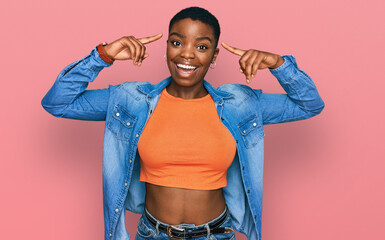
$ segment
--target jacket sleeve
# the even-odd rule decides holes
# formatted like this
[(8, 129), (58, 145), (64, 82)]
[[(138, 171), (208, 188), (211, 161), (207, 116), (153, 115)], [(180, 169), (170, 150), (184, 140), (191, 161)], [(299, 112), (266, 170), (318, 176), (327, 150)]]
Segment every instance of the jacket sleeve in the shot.
[(52, 115), (57, 117), (84, 120), (102, 121), (106, 119), (106, 114), (110, 92), (109, 88), (94, 90), (86, 90), (89, 83), (93, 81), (104, 67), (108, 67), (112, 65), (107, 63), (101, 59), (95, 47), (90, 54), (64, 68), (59, 74), (56, 80), (51, 88), (41, 101), (43, 108)]
[(255, 89), (254, 92), (259, 95), (263, 124), (271, 124), (287, 122), (305, 119), (312, 117), (321, 113), (325, 105), (319, 94), (313, 81), (305, 72), (298, 68), (295, 58), (291, 55), (284, 55), (283, 57), (285, 61), (281, 66), (275, 69), (270, 69), (270, 71), (277, 79), (287, 94), (274, 94), (264, 93), (259, 89)]

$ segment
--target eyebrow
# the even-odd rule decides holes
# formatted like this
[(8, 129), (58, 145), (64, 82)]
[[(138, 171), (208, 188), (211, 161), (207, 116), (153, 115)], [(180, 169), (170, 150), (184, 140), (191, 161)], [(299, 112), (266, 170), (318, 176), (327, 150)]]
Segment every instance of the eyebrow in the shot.
[[(173, 36), (173, 35), (177, 36), (181, 38), (185, 38), (185, 36), (181, 34), (176, 32), (171, 32), (169, 36)], [(209, 43), (212, 43), (212, 39), (208, 37), (199, 37), (195, 39), (198, 40), (207, 40), (211, 42)]]

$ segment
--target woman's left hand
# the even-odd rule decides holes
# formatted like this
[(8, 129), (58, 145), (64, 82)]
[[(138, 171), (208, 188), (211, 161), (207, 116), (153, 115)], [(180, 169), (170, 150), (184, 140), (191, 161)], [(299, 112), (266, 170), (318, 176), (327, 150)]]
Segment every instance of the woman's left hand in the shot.
[(284, 60), (280, 55), (253, 49), (245, 50), (239, 49), (228, 45), (224, 43), (221, 44), (225, 49), (234, 54), (241, 56), (239, 61), (240, 67), (240, 72), (245, 73), (247, 83), (251, 83), (251, 78), (254, 78), (258, 69), (262, 69), (269, 68), (273, 69), (278, 67), (283, 64)]

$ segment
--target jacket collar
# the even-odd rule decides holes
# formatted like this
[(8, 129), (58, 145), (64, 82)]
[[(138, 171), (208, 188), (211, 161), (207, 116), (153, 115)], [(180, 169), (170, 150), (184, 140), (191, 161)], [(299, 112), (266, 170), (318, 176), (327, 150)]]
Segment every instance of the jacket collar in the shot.
[[(161, 93), (163, 89), (171, 83), (172, 79), (171, 75), (170, 77), (167, 78), (156, 84), (147, 83), (143, 84), (137, 86), (138, 91), (142, 92), (143, 94), (147, 95), (152, 98)], [(233, 97), (234, 95), (228, 92), (220, 90), (215, 89), (212, 85), (205, 80), (203, 80), (203, 84), (206, 89), (212, 97), (214, 101), (220, 103), (218, 104), (223, 104), (223, 99)]]

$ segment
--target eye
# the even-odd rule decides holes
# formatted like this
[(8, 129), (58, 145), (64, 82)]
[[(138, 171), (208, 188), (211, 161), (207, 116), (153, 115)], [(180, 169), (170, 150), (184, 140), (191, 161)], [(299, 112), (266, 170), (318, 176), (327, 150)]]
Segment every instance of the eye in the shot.
[(180, 46), (182, 44), (178, 41), (172, 40), (174, 41), (170, 41), (172, 45), (176, 46)]
[(204, 50), (208, 49), (208, 47), (204, 45), (199, 45), (198, 48), (200, 50)]

